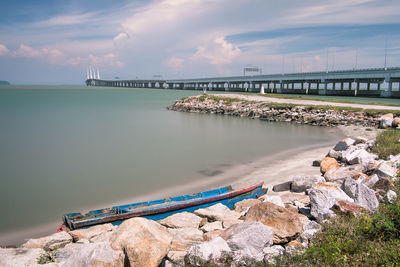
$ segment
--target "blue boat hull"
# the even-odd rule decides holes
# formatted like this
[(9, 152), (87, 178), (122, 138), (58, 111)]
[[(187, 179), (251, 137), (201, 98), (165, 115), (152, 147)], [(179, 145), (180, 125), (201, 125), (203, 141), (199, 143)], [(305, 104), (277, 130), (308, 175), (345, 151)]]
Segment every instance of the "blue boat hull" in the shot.
[(114, 225), (119, 225), (125, 220), (134, 217), (142, 217), (153, 220), (161, 220), (173, 214), (186, 211), (193, 212), (198, 209), (208, 207), (220, 203), (232, 209), (236, 203), (245, 199), (257, 198), (265, 193), (262, 187), (263, 183), (234, 191), (229, 187), (224, 187), (191, 195), (187, 195), (158, 200), (147, 202), (135, 203), (126, 205), (116, 206), (109, 209), (95, 210), (83, 215), (79, 213), (70, 213), (64, 215), (64, 224), (70, 229), (86, 228), (93, 225), (105, 223), (111, 223)]

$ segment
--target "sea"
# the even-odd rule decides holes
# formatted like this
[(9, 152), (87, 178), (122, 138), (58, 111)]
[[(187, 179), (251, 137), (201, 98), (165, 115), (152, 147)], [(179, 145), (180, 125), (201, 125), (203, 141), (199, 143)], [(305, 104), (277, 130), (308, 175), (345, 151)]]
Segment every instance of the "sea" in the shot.
[(0, 245), (20, 244), (27, 238), (53, 232), (62, 221), (62, 215), (69, 212), (78, 212), (120, 204), (132, 199), (146, 199), (156, 192), (161, 196), (169, 196), (177, 187), (215, 179), (235, 166), (242, 165), (250, 168), (257, 159), (293, 149), (332, 142), (338, 137), (330, 128), (316, 127), (291, 123), (278, 123), (227, 116), (170, 111), (165, 108), (183, 97), (199, 94), (199, 91), (148, 89), (125, 89), (76, 86), (0, 86)]

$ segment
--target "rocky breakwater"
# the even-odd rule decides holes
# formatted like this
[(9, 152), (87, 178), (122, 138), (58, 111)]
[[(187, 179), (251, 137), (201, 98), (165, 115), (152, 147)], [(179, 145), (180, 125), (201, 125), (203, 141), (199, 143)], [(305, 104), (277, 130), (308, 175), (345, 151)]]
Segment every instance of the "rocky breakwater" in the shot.
[(312, 243), (313, 238), (323, 227), (323, 223), (340, 214), (344, 214), (357, 216), (365, 212), (374, 212), (382, 202), (391, 202), (396, 196), (394, 185), (400, 165), (400, 154), (386, 159), (380, 159), (370, 151), (376, 141), (363, 138), (352, 139), (346, 138), (337, 143), (323, 159), (317, 161), (322, 175), (292, 177), (286, 182), (274, 186), (271, 192), (256, 199), (249, 199), (238, 202), (232, 210), (222, 204), (218, 204), (189, 213), (185, 212), (177, 213), (159, 221), (154, 221), (143, 218), (134, 218), (124, 221), (119, 227), (108, 224), (98, 225), (90, 228), (58, 233), (46, 237), (29, 240), (18, 248), (0, 248), (0, 266), (193, 266), (253, 266), (257, 264), (270, 264), (275, 262), (277, 256), (284, 255), (292, 256), (305, 251)]
[(188, 112), (207, 113), (218, 114), (254, 118), (270, 121), (278, 121), (293, 122), (318, 126), (356, 125), (368, 127), (378, 127), (383, 128), (398, 127), (400, 130), (400, 117), (395, 117), (392, 113), (381, 116), (380, 112), (353, 108), (326, 106), (304, 106), (289, 104), (284, 104), (248, 101), (220, 96), (208, 95), (193, 96), (178, 100), (172, 105), (167, 108), (171, 110)]

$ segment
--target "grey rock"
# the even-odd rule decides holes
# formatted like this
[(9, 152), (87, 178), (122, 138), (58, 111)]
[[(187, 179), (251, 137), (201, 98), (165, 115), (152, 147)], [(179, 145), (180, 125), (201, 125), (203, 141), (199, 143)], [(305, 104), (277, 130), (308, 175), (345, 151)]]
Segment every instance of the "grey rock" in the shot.
[(352, 152), (343, 154), (343, 158), (348, 164), (352, 165), (357, 164), (361, 164), (364, 170), (368, 170), (374, 163), (374, 162), (378, 157), (377, 155), (373, 154), (370, 153), (363, 149), (353, 150)]
[(185, 257), (186, 261), (187, 261), (193, 266), (202, 266), (210, 262), (217, 264), (224, 263), (226, 258), (231, 252), (231, 250), (227, 243), (224, 239), (220, 237), (216, 237), (210, 241), (194, 245), (190, 248)]
[(355, 200), (355, 204), (356, 204), (362, 207), (371, 211), (373, 211), (377, 209), (379, 205), (379, 202), (375, 194), (375, 191), (369, 188), (365, 185), (361, 183), (358, 183), (356, 188), (356, 192), (354, 200)]
[(364, 144), (368, 142), (368, 139), (364, 137), (360, 136), (359, 136), (355, 138), (355, 143), (354, 143), (355, 145), (360, 144)]
[[(64, 247), (55, 251), (54, 258), (56, 263), (59, 263), (65, 261), (69, 258), (80, 249), (83, 244), (81, 243), (70, 243)], [(84, 244), (86, 244), (90, 243), (87, 241), (87, 239), (80, 239), (82, 240), (86, 240), (86, 243)]]
[(25, 248), (42, 248), (46, 250), (52, 250), (63, 247), (68, 244), (72, 242), (72, 237), (67, 232), (63, 231), (62, 231), (46, 237), (35, 239), (30, 239), (20, 247)]
[(273, 240), (274, 230), (270, 227), (263, 224), (259, 222), (246, 222), (234, 225), (229, 228), (222, 233), (221, 237), (225, 239), (231, 249), (234, 253), (234, 259), (239, 260), (245, 258), (251, 258), (257, 261), (262, 261), (264, 256), (263, 249), (273, 244)]
[(392, 127), (393, 119), (387, 117), (383, 117), (380, 122), (379, 126), (381, 129), (385, 129), (390, 128)]
[(351, 178), (346, 178), (342, 185), (342, 189), (350, 198), (355, 199), (356, 197), (357, 188), (358, 182)]
[(38, 260), (42, 255), (46, 255), (46, 253), (43, 249), (39, 248), (0, 248), (0, 266), (5, 267), (25, 266), (28, 267), (39, 267), (43, 266), (45, 267), (49, 267), (58, 266), (54, 263), (52, 263), (41, 265), (43, 264), (38, 264)]
[(334, 146), (336, 147), (332, 148), (336, 151), (343, 151), (347, 149), (347, 148), (355, 143), (355, 140), (351, 138), (346, 138), (341, 140)]
[(398, 168), (400, 168), (400, 154), (399, 154), (395, 156), (391, 155), (389, 156), (388, 161), (393, 164), (393, 167)]
[(363, 171), (362, 173), (363, 170), (361, 165), (357, 164), (358, 165), (354, 165), (332, 169), (328, 171), (324, 174), (324, 178), (325, 178), (327, 182), (332, 182), (340, 184), (342, 184), (345, 179), (349, 177), (354, 179), (358, 178), (362, 175)]
[(295, 255), (303, 253), (305, 250), (304, 246), (299, 242), (295, 240), (288, 243), (285, 248), (285, 254), (289, 256), (295, 256)]
[(90, 241), (91, 239), (95, 239), (96, 236), (99, 236), (104, 234), (107, 232), (111, 232), (115, 230), (117, 226), (114, 226), (110, 223), (105, 223), (107, 224), (102, 224), (91, 227), (84, 229), (79, 229), (71, 231), (69, 233), (73, 238), (75, 242), (76, 242), (81, 239), (86, 239)]
[(289, 191), (291, 187), (292, 181), (287, 181), (289, 182), (286, 182), (279, 184), (273, 186), (272, 190), (275, 192)]
[(313, 176), (297, 176), (293, 178), (291, 187), (291, 191), (294, 192), (305, 192), (309, 189), (316, 183), (321, 182), (325, 182), (325, 178), (319, 175), (315, 175)]
[(101, 242), (97, 243), (82, 244), (71, 256), (58, 263), (58, 267), (81, 266), (110, 266), (108, 267), (117, 266), (124, 267), (124, 253), (120, 250), (116, 250), (112, 249), (109, 242)]
[(279, 206), (284, 207), (285, 207), (285, 206), (280, 196), (276, 195), (274, 196), (269, 196), (265, 197), (264, 201), (262, 202), (268, 202), (273, 203)]
[(371, 188), (379, 181), (379, 177), (375, 174), (372, 175), (367, 178), (362, 180), (362, 183), (366, 185), (367, 187)]
[(397, 170), (391, 166), (387, 163), (385, 162), (381, 162), (383, 163), (379, 164), (377, 168), (375, 169), (374, 174), (378, 175), (379, 178), (392, 178), (396, 176), (397, 174)]
[(337, 151), (333, 149), (332, 149), (328, 152), (327, 157), (335, 158), (333, 159), (340, 160), (342, 157), (342, 151)]
[(397, 197), (397, 196), (396, 192), (395, 192), (391, 190), (390, 190), (385, 194), (384, 198), (385, 202), (389, 203), (393, 203), (394, 201)]
[(347, 194), (336, 185), (332, 183), (317, 183), (310, 189), (309, 194), (311, 205), (311, 215), (317, 219), (317, 221), (322, 221), (328, 218), (335, 216), (334, 212), (329, 209), (335, 204), (337, 200), (345, 200), (350, 202), (354, 202), (354, 200), (350, 198)]
[(312, 164), (312, 166), (316, 167), (320, 167), (321, 161), (322, 160), (314, 160)]
[(275, 257), (281, 255), (285, 252), (285, 248), (283, 246), (279, 245), (275, 245), (273, 246), (264, 248), (263, 251), (264, 255), (264, 262), (268, 264), (275, 264), (276, 262)]

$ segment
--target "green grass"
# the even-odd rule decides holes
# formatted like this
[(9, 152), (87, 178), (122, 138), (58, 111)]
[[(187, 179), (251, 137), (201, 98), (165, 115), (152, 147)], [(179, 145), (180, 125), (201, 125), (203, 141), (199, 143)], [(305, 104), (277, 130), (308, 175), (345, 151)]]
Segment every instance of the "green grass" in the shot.
[(380, 133), (377, 137), (375, 146), (373, 147), (372, 152), (378, 154), (379, 158), (385, 159), (390, 155), (396, 155), (400, 153), (400, 143), (398, 142), (400, 139), (400, 130), (391, 129)]
[(371, 105), (375, 105), (394, 106), (398, 106), (400, 105), (392, 104), (386, 104), (375, 102), (369, 102), (365, 103), (353, 101), (343, 100), (325, 99), (312, 97), (302, 96), (294, 96), (278, 94), (273, 94), (268, 93), (264, 94), (257, 94), (260, 96), (275, 98), (288, 99), (310, 100), (317, 101), (328, 102), (341, 103), (356, 104)]
[[(292, 257), (284, 256), (278, 257), (276, 266), (399, 266), (400, 260), (400, 200), (398, 197), (393, 204), (381, 204), (376, 213), (365, 213), (361, 216), (356, 217), (348, 216), (338, 216), (329, 223), (324, 225), (324, 230), (314, 239), (310, 248), (303, 254)], [(397, 181), (396, 188), (397, 193), (400, 194), (399, 184)]]

